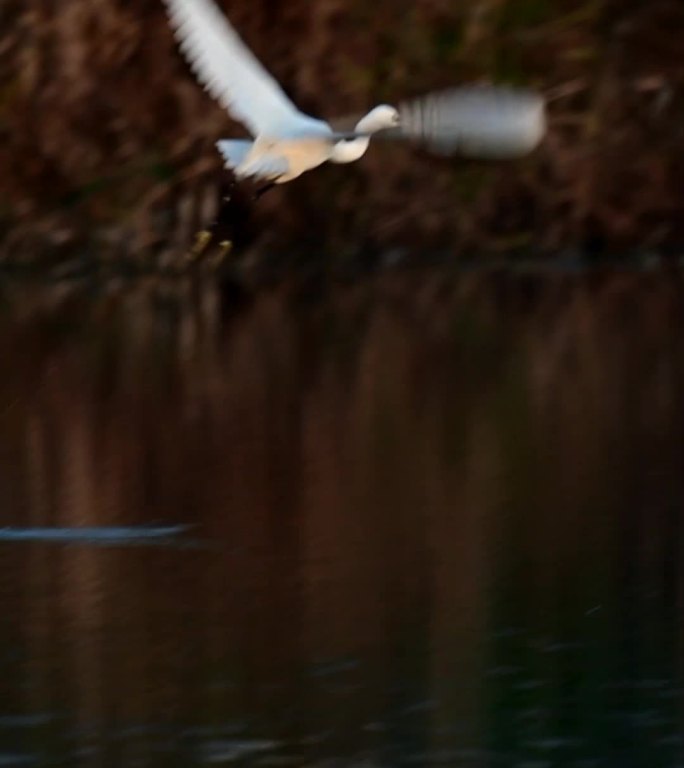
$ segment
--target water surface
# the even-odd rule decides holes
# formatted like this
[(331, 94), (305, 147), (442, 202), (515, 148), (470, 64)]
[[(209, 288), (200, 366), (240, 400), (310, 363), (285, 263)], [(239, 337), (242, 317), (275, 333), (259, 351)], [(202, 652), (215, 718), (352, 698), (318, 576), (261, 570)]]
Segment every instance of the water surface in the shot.
[(443, 275), (417, 272), (321, 290), (293, 286), (267, 290), (238, 307), (214, 286), (181, 281), (92, 284), (2, 283), (0, 294), (0, 581), (0, 766), (377, 766), (681, 768), (684, 763), (682, 504), (684, 443), (684, 295), (677, 275)]

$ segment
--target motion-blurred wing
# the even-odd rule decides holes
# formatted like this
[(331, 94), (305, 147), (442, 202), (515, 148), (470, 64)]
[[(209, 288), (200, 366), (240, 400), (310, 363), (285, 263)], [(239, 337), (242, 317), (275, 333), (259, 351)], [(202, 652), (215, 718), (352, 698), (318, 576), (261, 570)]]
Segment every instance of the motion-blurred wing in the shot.
[(435, 152), (447, 155), (456, 154), (469, 157), (487, 159), (502, 159), (523, 156), (537, 147), (546, 132), (545, 104), (541, 96), (533, 92), (515, 88), (488, 86), (466, 86), (426, 95), (400, 104), (401, 127), (392, 132), (408, 139), (419, 141)]
[(288, 161), (286, 157), (278, 155), (264, 155), (254, 159), (246, 165), (242, 166), (238, 169), (238, 178), (253, 178), (273, 181), (287, 174), (290, 170)]
[(245, 124), (254, 136), (275, 131), (297, 122), (303, 116), (286, 96), (278, 84), (245, 45), (212, 0), (164, 0), (170, 20), (181, 49), (199, 80), (207, 91), (236, 119)]

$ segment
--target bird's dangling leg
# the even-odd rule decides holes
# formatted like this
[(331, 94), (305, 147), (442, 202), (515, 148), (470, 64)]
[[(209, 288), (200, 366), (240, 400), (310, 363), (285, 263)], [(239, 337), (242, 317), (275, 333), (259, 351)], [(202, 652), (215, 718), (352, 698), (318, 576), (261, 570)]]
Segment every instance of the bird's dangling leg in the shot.
[(222, 259), (225, 257), (232, 247), (232, 239), (234, 231), (233, 220), (233, 199), (236, 189), (236, 181), (232, 179), (227, 182), (222, 182), (219, 189), (219, 197), (216, 217), (207, 228), (196, 233), (194, 246), (190, 250), (188, 254), (189, 261), (195, 261), (201, 258), (218, 243)]

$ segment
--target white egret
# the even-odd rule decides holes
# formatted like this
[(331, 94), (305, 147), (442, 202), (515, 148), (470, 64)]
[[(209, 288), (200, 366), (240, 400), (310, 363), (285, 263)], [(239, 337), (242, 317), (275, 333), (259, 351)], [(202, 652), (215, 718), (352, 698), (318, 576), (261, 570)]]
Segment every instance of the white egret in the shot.
[(521, 155), (533, 149), (540, 141), (545, 129), (543, 101), (534, 94), (494, 88), (464, 88), (433, 95), (399, 106), (380, 105), (374, 108), (348, 133), (335, 132), (328, 123), (304, 114), (292, 102), (246, 46), (212, 0), (164, 0), (170, 21), (182, 50), (200, 83), (237, 120), (243, 123), (254, 139), (218, 140), (217, 146), (225, 162), (238, 179), (251, 178), (271, 185), (285, 183), (326, 162), (349, 163), (360, 159), (368, 148), (371, 137), (378, 134), (418, 140), (443, 153), (455, 152), (482, 157), (505, 157)]

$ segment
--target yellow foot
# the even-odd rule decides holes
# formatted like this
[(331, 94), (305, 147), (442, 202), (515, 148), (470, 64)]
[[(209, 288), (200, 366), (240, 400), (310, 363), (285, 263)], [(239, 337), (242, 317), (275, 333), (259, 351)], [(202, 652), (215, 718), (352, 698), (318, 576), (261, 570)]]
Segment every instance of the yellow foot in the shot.
[(197, 259), (206, 249), (212, 237), (211, 231), (203, 230), (196, 234), (194, 246), (190, 249), (190, 257), (193, 259)]
[(219, 243), (219, 251), (210, 259), (210, 264), (213, 268), (217, 268), (222, 263), (223, 263), (231, 251), (233, 246), (232, 242), (228, 240), (225, 240)]

